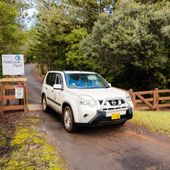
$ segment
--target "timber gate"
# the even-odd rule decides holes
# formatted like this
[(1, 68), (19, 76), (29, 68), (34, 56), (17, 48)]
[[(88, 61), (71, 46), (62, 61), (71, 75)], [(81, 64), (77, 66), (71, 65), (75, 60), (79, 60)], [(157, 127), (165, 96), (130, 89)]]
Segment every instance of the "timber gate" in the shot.
[(4, 78), (0, 79), (0, 113), (7, 111), (18, 111), (18, 110), (22, 111), (27, 112), (28, 101), (27, 100), (28, 95), (27, 92), (27, 78), (25, 77), (18, 77), (16, 78)]
[(133, 92), (132, 88), (131, 90), (130, 88), (130, 93), (134, 106), (135, 109), (140, 110), (158, 110), (164, 108), (170, 108), (170, 89), (160, 90), (157, 87), (156, 89), (147, 91), (143, 91)]

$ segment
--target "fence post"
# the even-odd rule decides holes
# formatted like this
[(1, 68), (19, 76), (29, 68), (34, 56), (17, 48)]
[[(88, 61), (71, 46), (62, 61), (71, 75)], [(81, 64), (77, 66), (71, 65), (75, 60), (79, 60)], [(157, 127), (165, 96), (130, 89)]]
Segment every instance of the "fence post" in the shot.
[(159, 110), (159, 105), (158, 107), (159, 101), (159, 96), (158, 92), (159, 94), (159, 89), (157, 88), (156, 87), (153, 91), (153, 102), (154, 110), (157, 110), (155, 111)]
[(24, 112), (27, 112), (28, 110), (27, 105), (28, 107), (28, 97), (27, 84), (25, 83), (23, 83), (24, 91)]
[(130, 89), (129, 92), (130, 95), (134, 106), (134, 110), (136, 107), (136, 96), (134, 92), (133, 93), (133, 89)]
[(0, 82), (0, 113), (2, 113), (2, 87)]

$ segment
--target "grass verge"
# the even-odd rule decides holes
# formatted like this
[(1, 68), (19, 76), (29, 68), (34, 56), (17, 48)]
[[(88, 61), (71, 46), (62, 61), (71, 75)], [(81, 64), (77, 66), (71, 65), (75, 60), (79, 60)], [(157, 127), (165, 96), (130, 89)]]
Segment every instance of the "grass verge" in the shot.
[(31, 115), (27, 114), (19, 121), (13, 130), (6, 131), (6, 133), (4, 136), (0, 131), (0, 141), (1, 139), (0, 146), (0, 150), (2, 150), (0, 157), (0, 169), (9, 170), (43, 170), (59, 170), (64, 169), (63, 162), (63, 161), (54, 147), (52, 147), (49, 143), (46, 135), (39, 127), (39, 117), (34, 115)]
[(134, 114), (134, 118), (133, 116), (132, 122), (142, 125), (153, 131), (162, 133), (166, 133), (170, 138), (170, 110), (169, 112), (167, 111), (135, 111)]

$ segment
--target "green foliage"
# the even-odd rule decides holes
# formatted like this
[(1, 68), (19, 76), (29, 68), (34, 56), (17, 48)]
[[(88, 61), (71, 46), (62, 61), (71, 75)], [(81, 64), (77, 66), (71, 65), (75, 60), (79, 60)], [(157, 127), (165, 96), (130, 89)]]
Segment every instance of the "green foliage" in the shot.
[(99, 14), (100, 14), (106, 11), (106, 9), (108, 13), (112, 13), (113, 9), (113, 4), (114, 4), (113, 0), (99, 0), (101, 1), (93, 0), (72, 0), (70, 1), (68, 0), (68, 3), (70, 7), (69, 11), (71, 12), (69, 13), (74, 13), (74, 22), (78, 22), (76, 23), (82, 26), (80, 27), (84, 27), (89, 31), (87, 32), (91, 32), (92, 29), (94, 25), (94, 22), (99, 18)]
[[(18, 0), (17, 2), (13, 1), (9, 1), (1, 0), (0, 3), (0, 44), (0, 57), (2, 54), (15, 53), (20, 53), (22, 50), (21, 46), (22, 46), (24, 39), (24, 33), (20, 22), (18, 21), (21, 14), (20, 11), (22, 7), (23, 9), (23, 3), (21, 4)], [(0, 76), (1, 74), (1, 64), (0, 65)], [(1, 59), (0, 62), (1, 63)]]
[(49, 4), (48, 8), (41, 11), (39, 17), (39, 22), (38, 22), (34, 37), (34, 41), (31, 47), (32, 56), (33, 55), (34, 55), (39, 63), (45, 63), (47, 64), (49, 69), (61, 69), (65, 68), (65, 53), (67, 46), (67, 44), (65, 40), (65, 36), (69, 33), (71, 29), (69, 19), (68, 21), (66, 17), (63, 13), (62, 9), (54, 5)]
[[(113, 83), (118, 85), (121, 87), (140, 89), (148, 89), (157, 87), (162, 88), (168, 88), (169, 75), (164, 72), (168, 71), (169, 72), (167, 64), (169, 60), (169, 38), (170, 10), (170, 3), (164, 1), (158, 4), (143, 4), (137, 3), (132, 0), (130, 4), (129, 1), (123, 1), (119, 2), (119, 5), (112, 16), (104, 14), (101, 15), (100, 19), (96, 23), (91, 34), (86, 38), (82, 44), (82, 48), (87, 58), (96, 60), (101, 66), (101, 72), (110, 79)], [(103, 70), (103, 66), (105, 66), (105, 70)], [(111, 65), (108, 63), (114, 63)]]
[(22, 50), (24, 51), (25, 61), (26, 63), (30, 63), (33, 62), (34, 58), (31, 51), (29, 50), (31, 50), (30, 47), (34, 42), (34, 39), (33, 38), (36, 32), (36, 30), (37, 29), (33, 28), (29, 30), (26, 30), (25, 33), (25, 37), (26, 41), (25, 42), (22, 46)]
[(72, 69), (77, 69), (81, 70), (82, 69), (86, 69), (88, 66), (88, 62), (86, 61), (82, 52), (80, 49), (80, 41), (84, 39), (88, 34), (86, 29), (84, 28), (78, 28), (80, 29), (75, 29), (71, 31), (71, 33), (66, 36), (65, 39), (65, 40), (68, 44), (66, 55), (67, 68)]
[[(39, 14), (37, 18), (38, 21), (36, 27), (35, 33), (33, 37), (33, 42), (29, 44), (31, 48), (28, 51), (28, 55), (33, 56), (36, 61), (41, 65), (41, 68), (47, 67), (49, 69), (56, 69), (60, 70), (67, 69), (79, 69), (79, 70), (91, 68), (91, 62), (87, 61), (84, 57), (83, 53), (80, 49), (80, 43), (83, 39), (87, 37), (88, 33), (91, 32), (94, 23), (98, 18), (100, 13), (104, 11), (107, 8), (110, 12), (112, 9), (112, 0), (102, 1), (84, 1), (86, 0), (78, 1), (77, 0), (69, 1), (66, 0), (59, 3), (56, 1), (39, 1)], [(43, 73), (44, 71), (42, 68), (41, 72)]]
[[(147, 1), (143, 0), (118, 0), (114, 1), (110, 0), (104, 1), (76, 0), (68, 1), (70, 0), (56, 1), (51, 0), (49, 1), (39, 1), (39, 14), (37, 18), (37, 24), (32, 33), (32, 39), (29, 44), (31, 47), (28, 51), (28, 55), (30, 55), (31, 59), (35, 59), (43, 69), (44, 68), (61, 70), (65, 69), (80, 70), (92, 70), (100, 73), (116, 86), (123, 88), (133, 88), (138, 90), (147, 89), (151, 89), (156, 87), (161, 88), (170, 88), (170, 58), (169, 60), (170, 50), (169, 48), (170, 44), (170, 1), (151, 0)], [(42, 73), (44, 72), (42, 68)]]
[(20, 33), (21, 29), (20, 29), (18, 24), (16, 23), (17, 11), (15, 7), (15, 6), (5, 3), (1, 1), (0, 4), (0, 39), (0, 54), (4, 53), (17, 52), (18, 49), (21, 42), (21, 40), (22, 34)]

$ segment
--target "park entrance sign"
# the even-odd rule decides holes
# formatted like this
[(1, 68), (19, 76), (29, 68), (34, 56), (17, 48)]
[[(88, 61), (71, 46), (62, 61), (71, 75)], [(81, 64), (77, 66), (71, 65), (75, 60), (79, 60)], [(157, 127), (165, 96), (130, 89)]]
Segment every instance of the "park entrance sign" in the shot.
[(13, 54), (9, 55), (5, 54), (6, 55), (2, 55), (2, 66), (3, 78), (0, 79), (0, 112), (12, 111), (17, 110), (15, 111), (21, 110), (25, 112), (27, 112), (28, 101), (27, 98), (28, 94), (27, 93), (27, 79), (28, 78), (24, 77), (24, 57), (23, 55)]
[(24, 75), (24, 56), (22, 55), (17, 55), (19, 54), (14, 55), (4, 54), (6, 55), (2, 55), (2, 68), (3, 76), (9, 76)]

